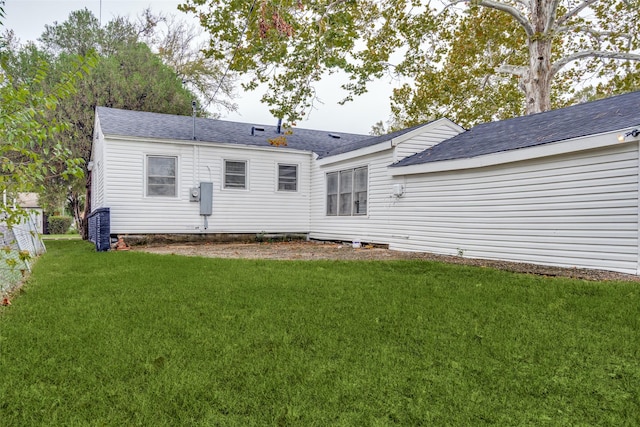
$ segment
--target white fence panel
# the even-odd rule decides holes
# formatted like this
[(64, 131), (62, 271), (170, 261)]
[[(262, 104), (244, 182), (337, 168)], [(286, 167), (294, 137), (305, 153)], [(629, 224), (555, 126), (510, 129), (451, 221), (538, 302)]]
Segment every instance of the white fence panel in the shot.
[(0, 222), (0, 296), (5, 296), (10, 292), (19, 284), (26, 273), (31, 271), (31, 261), (46, 251), (46, 249), (39, 234), (35, 223), (31, 217), (17, 225), (9, 228), (5, 223)]

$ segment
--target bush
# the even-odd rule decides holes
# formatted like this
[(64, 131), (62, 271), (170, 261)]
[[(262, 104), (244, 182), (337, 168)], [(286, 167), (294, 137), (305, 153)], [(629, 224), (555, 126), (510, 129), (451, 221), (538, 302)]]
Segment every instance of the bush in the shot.
[(64, 234), (68, 231), (70, 227), (72, 222), (72, 218), (67, 216), (51, 216), (48, 218), (49, 228), (49, 234)]

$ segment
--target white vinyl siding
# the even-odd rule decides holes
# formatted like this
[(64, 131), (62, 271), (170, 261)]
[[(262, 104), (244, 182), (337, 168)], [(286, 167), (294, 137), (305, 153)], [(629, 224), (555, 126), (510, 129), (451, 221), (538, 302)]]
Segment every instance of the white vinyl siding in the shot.
[(297, 191), (298, 173), (298, 169), (297, 165), (278, 164), (278, 191)]
[(177, 157), (171, 156), (160, 156), (148, 155), (146, 165), (146, 196), (176, 197), (176, 191)]
[[(314, 239), (370, 242), (384, 244), (395, 250), (425, 252), (449, 255), (534, 263), (570, 267), (603, 269), (638, 274), (639, 185), (637, 144), (620, 144), (601, 148), (491, 166), (442, 172), (391, 176), (389, 172), (390, 152), (382, 152), (333, 165), (314, 165), (314, 172), (311, 227), (310, 237)], [(333, 217), (324, 215), (326, 169), (343, 170), (364, 163), (368, 164), (368, 210), (366, 219), (355, 221), (356, 217)], [(402, 184), (405, 190), (402, 196), (393, 196), (393, 184)], [(578, 149), (581, 140), (567, 142)]]
[(452, 137), (460, 133), (460, 129), (456, 126), (443, 121), (444, 123), (439, 126), (434, 126), (435, 123), (427, 129), (400, 143), (396, 146), (394, 154), (394, 163), (405, 158), (420, 152), (435, 145), (444, 140)]
[[(105, 162), (108, 166), (105, 188), (106, 199), (100, 207), (109, 207), (111, 214), (111, 233), (116, 234), (196, 233), (307, 233), (309, 229), (309, 170), (311, 162), (311, 154), (281, 149), (267, 149), (200, 144), (173, 143), (153, 141), (135, 141), (117, 138), (105, 140)], [(175, 156), (179, 158), (176, 197), (144, 197), (145, 187), (145, 158), (150, 153), (163, 156)], [(251, 174), (247, 190), (233, 191), (223, 188), (224, 172), (224, 159), (246, 159), (247, 169)], [(208, 228), (204, 228), (203, 218), (199, 212), (199, 203), (189, 202), (190, 189), (199, 185), (202, 181), (213, 182), (213, 214), (207, 218)], [(298, 192), (274, 191), (277, 185), (277, 163), (298, 165)]]
[(246, 161), (240, 161), (224, 160), (224, 188), (239, 189), (247, 189), (247, 165)]
[(97, 137), (93, 143), (91, 161), (94, 163), (91, 171), (91, 209), (94, 210), (105, 206), (104, 203), (105, 196), (104, 155), (104, 139), (101, 137)]
[[(321, 166), (314, 162), (312, 176), (311, 227), (310, 237), (314, 239), (351, 241), (356, 240), (366, 242), (386, 244), (393, 232), (388, 225), (386, 214), (391, 196), (392, 184), (397, 181), (390, 177), (387, 171), (387, 167), (392, 161), (392, 148), (385, 151), (368, 155), (335, 165)], [(331, 196), (331, 181), (329, 177), (336, 176), (343, 170), (366, 170), (367, 193), (355, 191), (353, 201), (366, 200), (365, 204), (360, 202), (357, 215), (337, 215), (337, 208), (331, 216), (329, 212), (332, 197), (337, 202), (337, 189), (335, 196)]]
[(638, 147), (628, 144), (608, 148), (476, 169), (406, 176), (406, 195), (396, 201), (389, 218), (396, 233), (390, 244), (391, 249), (428, 252), (477, 258), (496, 259), (571, 267), (594, 268), (636, 273), (638, 258)]
[[(325, 240), (359, 241), (383, 244), (389, 244), (396, 234), (391, 224), (391, 210), (398, 200), (393, 194), (393, 184), (405, 184), (404, 177), (391, 177), (388, 166), (394, 162), (396, 150), (390, 143), (387, 149), (346, 159), (342, 156), (328, 157), (312, 164), (311, 201), (311, 227), (309, 236), (314, 239)], [(360, 201), (356, 216), (337, 216), (337, 175), (340, 171), (348, 169), (356, 171), (354, 201)], [(431, 146), (447, 137), (460, 132), (451, 128), (451, 123), (446, 119), (434, 124), (427, 125), (429, 132), (417, 132), (422, 140), (418, 143), (407, 140), (399, 144), (417, 150), (420, 142)], [(335, 176), (335, 182), (332, 187), (331, 176)], [(362, 191), (366, 181), (366, 193)]]

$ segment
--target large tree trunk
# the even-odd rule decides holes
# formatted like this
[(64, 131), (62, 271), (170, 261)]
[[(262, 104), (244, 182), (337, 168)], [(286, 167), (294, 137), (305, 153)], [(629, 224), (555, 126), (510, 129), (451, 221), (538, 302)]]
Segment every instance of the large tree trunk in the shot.
[(551, 51), (551, 40), (540, 39), (529, 41), (529, 54), (530, 65), (523, 78), (522, 84), (525, 92), (526, 102), (526, 114), (532, 114), (550, 110), (551, 106), (551, 86), (552, 74), (550, 57)]
[(551, 106), (551, 89), (552, 71), (551, 58), (552, 36), (547, 25), (555, 15), (554, 2), (547, 0), (532, 0), (531, 26), (535, 32), (528, 37), (529, 67), (523, 77), (523, 83), (526, 99), (526, 114), (532, 114), (550, 110)]

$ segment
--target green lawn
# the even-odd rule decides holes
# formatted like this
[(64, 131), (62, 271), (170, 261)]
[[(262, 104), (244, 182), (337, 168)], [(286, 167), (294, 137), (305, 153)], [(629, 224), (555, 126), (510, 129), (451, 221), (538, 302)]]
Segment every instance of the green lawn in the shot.
[(622, 426), (640, 425), (640, 285), (636, 283), (600, 283), (512, 274), (484, 268), (461, 267), (421, 261), (366, 262), (222, 260), (127, 252), (95, 253), (93, 245), (80, 241), (49, 241), (48, 252), (38, 262), (29, 281), (9, 307), (0, 308), (0, 426), (142, 425), (147, 426), (304, 426), (475, 425)]

